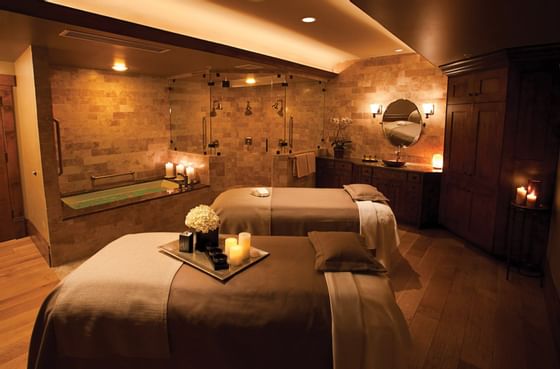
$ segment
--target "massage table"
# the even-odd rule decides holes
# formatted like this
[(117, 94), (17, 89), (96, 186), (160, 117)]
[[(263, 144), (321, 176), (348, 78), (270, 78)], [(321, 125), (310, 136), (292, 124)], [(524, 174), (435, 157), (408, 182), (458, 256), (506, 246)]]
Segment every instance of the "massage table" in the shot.
[[(360, 207), (344, 189), (326, 188), (280, 187), (267, 188), (271, 196), (261, 197), (252, 195), (256, 189), (249, 187), (230, 189), (220, 193), (211, 205), (220, 218), (220, 232), (233, 234), (244, 231), (259, 235), (283, 235), (304, 236), (311, 231), (345, 231), (361, 233), (368, 239), (368, 248), (376, 250), (379, 259), (389, 268), (390, 257), (398, 247), (399, 241), (394, 214), (388, 205), (380, 203), (360, 202)], [(375, 208), (366, 213), (365, 204)]]
[[(307, 237), (287, 237), (253, 236), (252, 245), (269, 252), (269, 256), (231, 278), (225, 283), (158, 251), (158, 246), (177, 242), (178, 233), (144, 233), (123, 236), (106, 246), (64, 279), (47, 298), (39, 311), (32, 336), (29, 353), (29, 368), (132, 369), (207, 369), (274, 369), (297, 368), (306, 369), (347, 369), (333, 362), (333, 353), (338, 351), (338, 362), (358, 362), (363, 369), (378, 368), (405, 368), (409, 340), (408, 328), (391, 290), (389, 280), (385, 275), (330, 273), (330, 277), (344, 276), (355, 284), (338, 290), (352, 304), (331, 315), (332, 283), (327, 286), (327, 275), (314, 270), (315, 252)], [(333, 344), (334, 327), (345, 332), (346, 322), (332, 320), (334, 315), (350, 318), (355, 315), (363, 316), (363, 325), (349, 333), (350, 342), (337, 332), (338, 342)], [(353, 310), (360, 309), (361, 314), (344, 314), (344, 309)], [(347, 291), (354, 287), (358, 294), (350, 299)], [(352, 352), (363, 339), (362, 352)]]

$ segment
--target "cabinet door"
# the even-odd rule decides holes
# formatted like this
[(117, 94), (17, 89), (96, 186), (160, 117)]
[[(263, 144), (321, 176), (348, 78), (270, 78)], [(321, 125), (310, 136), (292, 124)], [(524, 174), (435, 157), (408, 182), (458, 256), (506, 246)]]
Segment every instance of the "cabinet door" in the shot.
[(355, 183), (367, 184), (371, 184), (372, 168), (368, 166), (364, 165), (354, 165), (352, 182)]
[(340, 188), (344, 185), (352, 184), (352, 177), (353, 165), (351, 162), (339, 161), (335, 161), (334, 166), (335, 176), (335, 180), (336, 188)]
[(507, 68), (500, 68), (498, 69), (492, 69), (471, 73), (464, 75), (450, 77), (448, 81), (448, 104), (458, 104), (482, 102), (490, 102), (505, 101), (507, 89)]
[(320, 158), (316, 158), (316, 187), (323, 188), (327, 188), (336, 187), (335, 179), (335, 175), (334, 160)]
[(471, 103), (473, 100), (471, 88), (471, 79), (472, 79), (471, 75), (463, 75), (461, 76), (450, 77), (448, 80), (448, 91), (447, 100), (448, 104), (454, 104)]
[(471, 104), (462, 104), (458, 105), (449, 105), (447, 111), (445, 145), (444, 175), (452, 175), (456, 177), (463, 177), (472, 175), (475, 167), (476, 137), (476, 125), (472, 121), (472, 110), (473, 108)]
[(494, 194), (472, 193), (469, 217), (469, 223), (467, 232), (463, 234), (465, 238), (489, 252), (493, 252), (493, 245), (495, 224), (496, 212), (496, 197)]
[(503, 137), (505, 106), (505, 103), (483, 103), (474, 105), (473, 114), (473, 124), (476, 129), (476, 135), (475, 158), (474, 167), (471, 173), (474, 178), (471, 184), (475, 190), (485, 188), (492, 192), (496, 188), (500, 170)]
[(478, 72), (472, 74), (472, 86), (470, 92), (474, 98), (474, 102), (492, 102), (505, 101), (507, 89), (507, 68), (501, 68), (499, 69), (494, 69)]
[(455, 233), (461, 236), (467, 235), (469, 228), (469, 220), (471, 212), (471, 192), (454, 183), (448, 181), (444, 181), (442, 189), (440, 205), (440, 223), (442, 224)]

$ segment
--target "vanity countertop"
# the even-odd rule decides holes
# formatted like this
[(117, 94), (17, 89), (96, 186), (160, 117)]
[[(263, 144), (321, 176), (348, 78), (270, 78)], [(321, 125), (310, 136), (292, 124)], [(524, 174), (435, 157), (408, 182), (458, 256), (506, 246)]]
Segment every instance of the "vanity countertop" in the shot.
[(340, 159), (329, 156), (318, 156), (317, 158), (321, 159), (325, 159), (344, 162), (349, 162), (355, 165), (359, 165), (382, 168), (390, 170), (403, 171), (410, 171), (428, 173), (442, 173), (442, 169), (433, 169), (431, 165), (427, 164), (415, 163), (410, 162), (401, 167), (391, 167), (384, 165), (382, 160), (378, 160), (377, 162), (364, 161), (359, 158), (344, 158)]

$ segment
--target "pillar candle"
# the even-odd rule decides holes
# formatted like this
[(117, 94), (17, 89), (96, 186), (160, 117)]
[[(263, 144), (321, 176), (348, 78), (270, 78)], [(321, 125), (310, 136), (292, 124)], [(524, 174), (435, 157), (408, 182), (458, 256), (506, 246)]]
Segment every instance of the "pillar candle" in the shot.
[(535, 207), (536, 203), (537, 197), (535, 193), (531, 193), (527, 195), (527, 206), (530, 207)]
[(516, 189), (516, 198), (515, 200), (516, 204), (523, 205), (525, 202), (527, 194), (527, 189), (526, 191), (525, 187), (521, 186)]
[(243, 249), (243, 257), (244, 259), (248, 259), (250, 255), (251, 239), (251, 234), (247, 232), (242, 232), (238, 234), (239, 244)]
[(174, 175), (174, 168), (173, 163), (169, 162), (168, 161), (165, 165), (165, 176), (168, 177), (173, 177)]
[(244, 258), (243, 257), (243, 250), (242, 246), (235, 244), (237, 245), (230, 246), (229, 249), (229, 264), (233, 266), (237, 266), (242, 264)]
[(185, 168), (184, 164), (180, 164), (182, 163), (176, 165), (176, 172), (177, 176), (178, 174), (185, 175)]
[(193, 182), (195, 178), (194, 177), (194, 168), (190, 165), (186, 167), (186, 172), (188, 179), (189, 183)]
[(237, 245), (237, 239), (233, 237), (231, 237), (225, 239), (224, 253), (229, 256), (229, 250), (232, 246)]

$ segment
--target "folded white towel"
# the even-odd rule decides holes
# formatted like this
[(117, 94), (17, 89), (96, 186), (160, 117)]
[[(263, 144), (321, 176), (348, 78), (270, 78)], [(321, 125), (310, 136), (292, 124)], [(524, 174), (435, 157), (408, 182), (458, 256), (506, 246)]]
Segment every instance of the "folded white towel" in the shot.
[(270, 192), (267, 188), (261, 187), (260, 188), (256, 188), (252, 190), (251, 195), (258, 197), (266, 197), (270, 196)]

